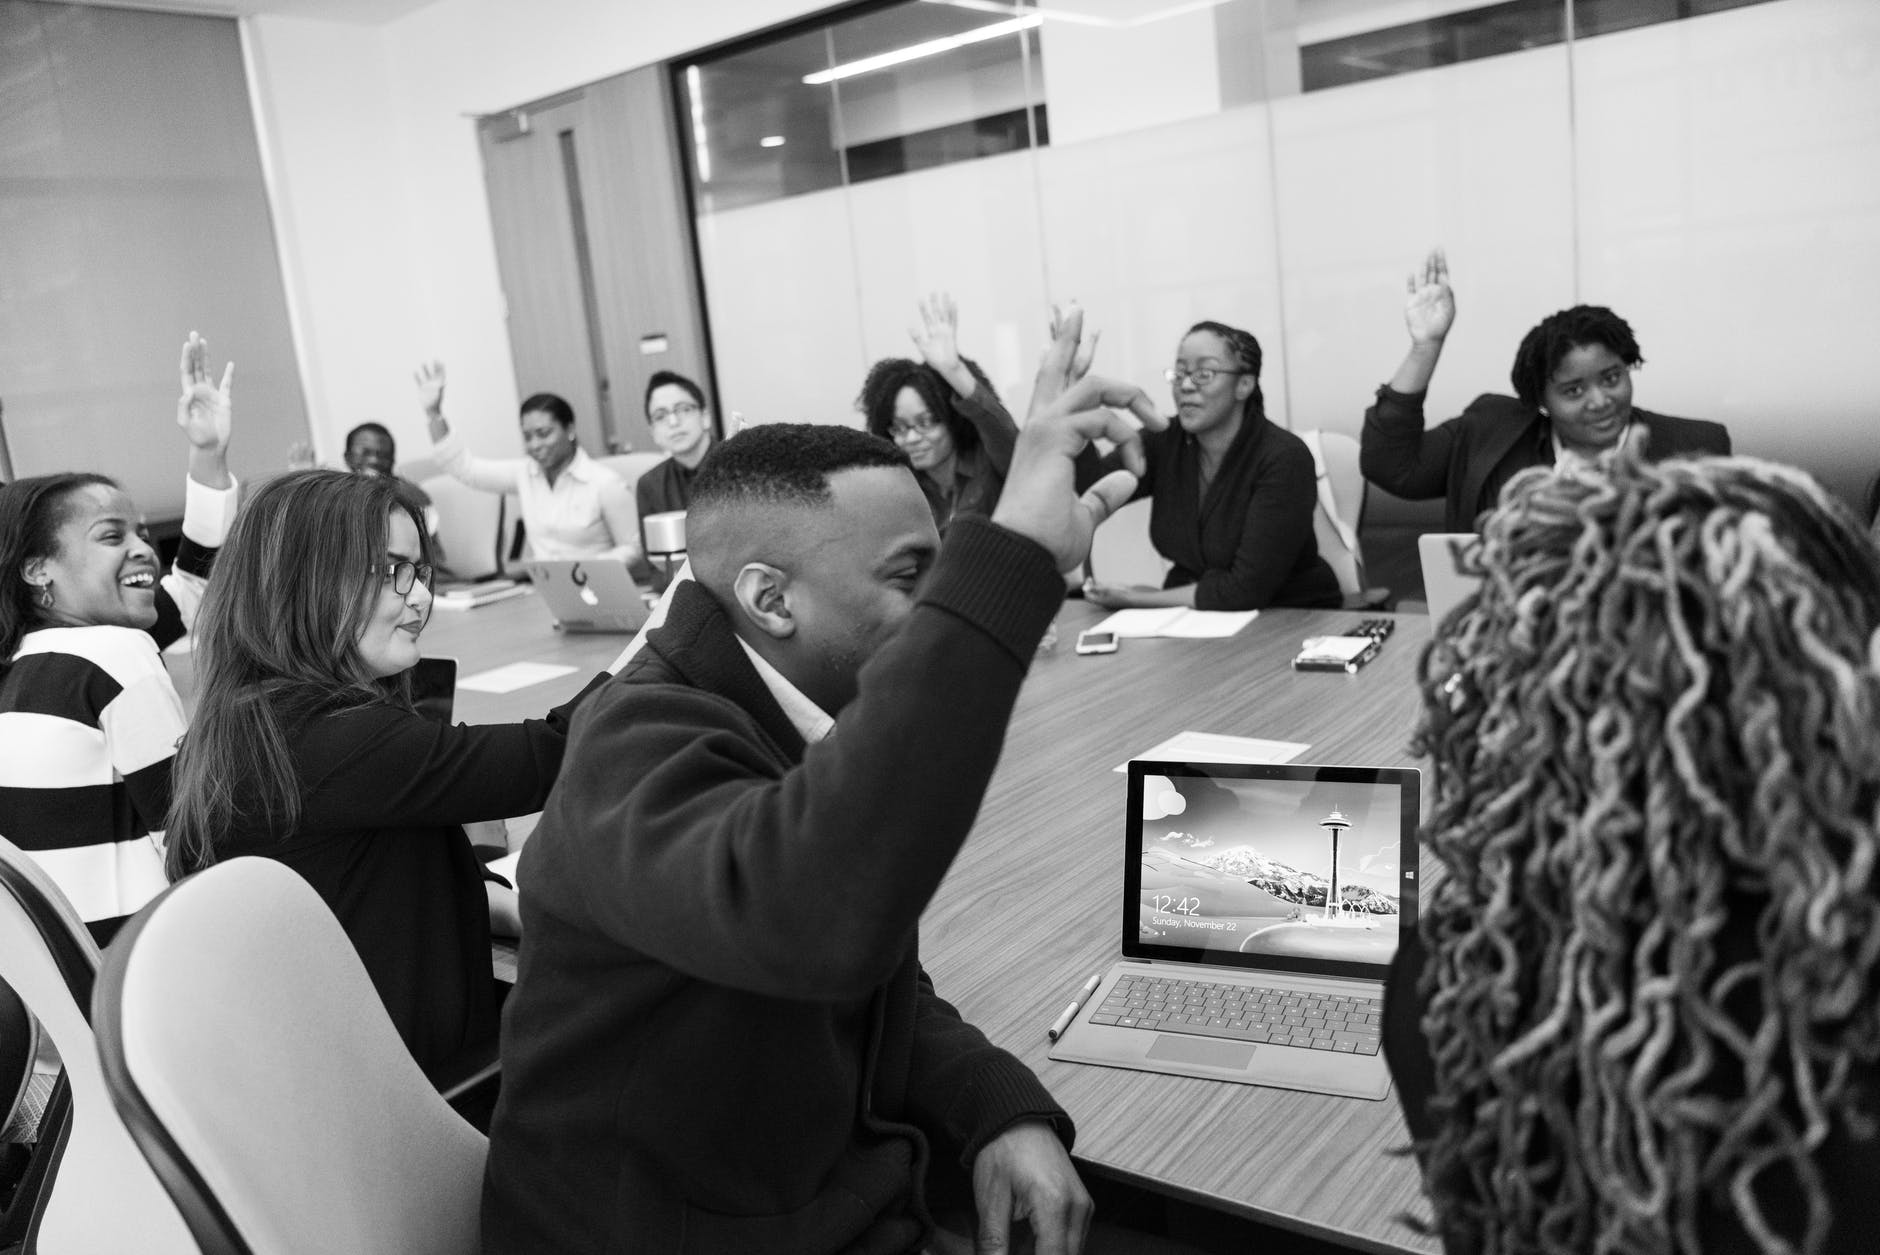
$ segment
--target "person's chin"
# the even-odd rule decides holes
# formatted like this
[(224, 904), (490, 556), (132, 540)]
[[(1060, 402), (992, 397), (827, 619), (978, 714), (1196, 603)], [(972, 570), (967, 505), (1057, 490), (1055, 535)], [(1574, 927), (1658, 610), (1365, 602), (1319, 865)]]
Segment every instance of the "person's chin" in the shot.
[(156, 603), (156, 591), (154, 587), (149, 589), (124, 589), (120, 597), (118, 613), (111, 618), (113, 625), (146, 630), (157, 622), (158, 614)]

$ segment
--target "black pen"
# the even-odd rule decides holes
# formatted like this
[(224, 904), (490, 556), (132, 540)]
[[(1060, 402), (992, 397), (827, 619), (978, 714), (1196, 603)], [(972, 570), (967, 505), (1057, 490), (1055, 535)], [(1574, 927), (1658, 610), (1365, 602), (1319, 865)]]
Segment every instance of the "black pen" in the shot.
[(1100, 985), (1102, 977), (1101, 973), (1091, 977), (1056, 1020), (1047, 1030), (1047, 1038), (1054, 1043), (1066, 1030), (1084, 1004)]

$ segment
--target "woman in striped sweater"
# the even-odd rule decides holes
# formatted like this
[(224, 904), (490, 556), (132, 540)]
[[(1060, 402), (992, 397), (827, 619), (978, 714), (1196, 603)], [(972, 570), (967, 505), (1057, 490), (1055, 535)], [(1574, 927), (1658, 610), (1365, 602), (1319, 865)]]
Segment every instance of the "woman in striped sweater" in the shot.
[(170, 760), (186, 723), (182, 705), (158, 653), (189, 630), (211, 562), (233, 515), (237, 492), (226, 466), (232, 366), (217, 386), (206, 373), (206, 345), (194, 332), (184, 346), (178, 420), (191, 446), (183, 535), (174, 569), (164, 575), (129, 495), (103, 475), (70, 473), (31, 477), (0, 487), (0, 754), (0, 832), (33, 855), (60, 886), (103, 945), (127, 917), (165, 886), (160, 833), (170, 796)]

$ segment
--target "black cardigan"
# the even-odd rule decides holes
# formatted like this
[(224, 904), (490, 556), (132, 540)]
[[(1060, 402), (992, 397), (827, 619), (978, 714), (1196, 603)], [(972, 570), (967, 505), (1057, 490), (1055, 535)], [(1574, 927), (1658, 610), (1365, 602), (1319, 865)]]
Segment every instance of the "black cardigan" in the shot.
[(1044, 549), (979, 517), (955, 518), (916, 609), (867, 665), (835, 735), (808, 748), (746, 657), (717, 601), (697, 584), (682, 585), (642, 654), (576, 717), (563, 776), (521, 860), (525, 930), (518, 983), (504, 1013), (502, 1092), (493, 1122), (483, 1208), (483, 1251), (898, 1252), (919, 1249), (930, 1228), (921, 1185), (930, 1155), (963, 1164), (1013, 1122), (1048, 1119), (1068, 1144), (1071, 1123), (1028, 1068), (960, 1019), (919, 970), (917, 921), (972, 827), (1035, 645), (1062, 599), (1063, 583)]
[(433, 1071), (494, 1036), (497, 1028), (487, 904), (481, 871), (461, 824), (526, 814), (541, 808), (560, 768), (569, 716), (583, 697), (610, 678), (604, 673), (545, 719), (507, 725), (447, 725), (385, 702), (316, 716), (285, 729), (304, 792), (300, 822), (290, 833), (272, 825), (249, 832), (220, 852), (224, 857), (251, 854), (274, 858), (295, 869), (318, 891), (353, 942), (395, 1025), (420, 1066)]
[[(1174, 564), (1164, 584), (1168, 589), (1196, 584), (1195, 606), (1204, 610), (1249, 610), (1272, 606), (1335, 607), (1342, 603), (1336, 576), (1319, 554), (1312, 516), (1317, 506), (1316, 470), (1310, 451), (1300, 438), (1257, 413), (1244, 420), (1203, 500), (1199, 491), (1200, 446), (1174, 419), (1164, 432), (1144, 432), (1143, 445), (1148, 467), (1134, 497), (1153, 497), (1149, 535), (1158, 552)], [(1114, 469), (1121, 464), (1112, 453), (1103, 469)]]

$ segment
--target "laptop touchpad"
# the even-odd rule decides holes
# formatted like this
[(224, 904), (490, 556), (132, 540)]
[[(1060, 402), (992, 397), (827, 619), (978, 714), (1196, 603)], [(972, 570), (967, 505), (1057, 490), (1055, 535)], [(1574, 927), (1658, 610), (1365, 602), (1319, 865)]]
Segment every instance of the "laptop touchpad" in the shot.
[(1158, 1034), (1154, 1043), (1147, 1052), (1146, 1059), (1193, 1065), (1240, 1070), (1248, 1068), (1257, 1046), (1174, 1034)]

